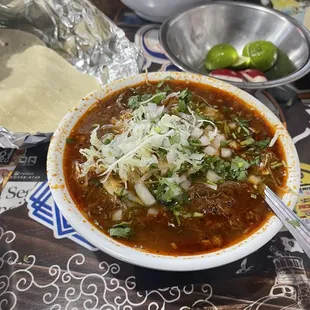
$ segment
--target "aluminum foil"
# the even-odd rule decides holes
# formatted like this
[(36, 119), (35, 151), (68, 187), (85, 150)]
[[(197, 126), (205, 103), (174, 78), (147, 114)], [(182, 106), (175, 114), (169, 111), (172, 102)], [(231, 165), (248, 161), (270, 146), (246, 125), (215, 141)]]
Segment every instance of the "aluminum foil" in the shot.
[[(17, 29), (29, 32), (40, 38), (46, 45), (60, 54), (81, 72), (95, 76), (101, 85), (114, 80), (139, 73), (143, 64), (143, 57), (139, 48), (127, 39), (124, 32), (119, 28), (107, 17), (87, 0), (1, 0), (0, 5), (0, 27)], [(0, 125), (0, 147), (18, 148), (32, 146), (49, 138), (52, 134), (41, 134), (31, 135), (27, 133), (13, 133)]]

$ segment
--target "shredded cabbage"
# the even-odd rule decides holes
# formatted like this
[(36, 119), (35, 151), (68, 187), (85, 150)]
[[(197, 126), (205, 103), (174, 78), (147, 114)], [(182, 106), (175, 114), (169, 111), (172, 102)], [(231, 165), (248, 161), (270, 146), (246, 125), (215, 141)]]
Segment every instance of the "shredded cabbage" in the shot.
[[(174, 166), (177, 171), (184, 163), (188, 163), (193, 167), (192, 172), (202, 161), (205, 153), (194, 153), (189, 147), (189, 138), (194, 137), (199, 138), (205, 131), (201, 127), (203, 122), (208, 122), (214, 127), (214, 131), (205, 133), (211, 141), (218, 133), (216, 125), (211, 121), (202, 119), (193, 111), (188, 107), (189, 114), (184, 113), (174, 114), (169, 114), (164, 105), (158, 105), (152, 101), (153, 99), (166, 93), (159, 93), (144, 101), (139, 102), (139, 106), (131, 112), (131, 118), (122, 120), (118, 122), (118, 126), (120, 126), (122, 133), (118, 134), (107, 133), (102, 138), (98, 138), (98, 134), (99, 126), (92, 130), (90, 138), (90, 147), (82, 149), (79, 152), (85, 157), (86, 161), (76, 165), (76, 170), (80, 177), (85, 176), (91, 170), (101, 177), (100, 182), (105, 183), (109, 178), (111, 173), (116, 174), (126, 185), (131, 178), (131, 174), (138, 171), (141, 176), (147, 174), (151, 166), (160, 164), (164, 161)], [(179, 176), (176, 173), (170, 181), (166, 180), (164, 184), (169, 187), (170, 193), (177, 195), (180, 191), (179, 182), (177, 181)], [(178, 92), (170, 94), (169, 98), (174, 96), (178, 96)], [(166, 151), (166, 155), (161, 155), (160, 151)], [(171, 184), (178, 185), (173, 187)]]

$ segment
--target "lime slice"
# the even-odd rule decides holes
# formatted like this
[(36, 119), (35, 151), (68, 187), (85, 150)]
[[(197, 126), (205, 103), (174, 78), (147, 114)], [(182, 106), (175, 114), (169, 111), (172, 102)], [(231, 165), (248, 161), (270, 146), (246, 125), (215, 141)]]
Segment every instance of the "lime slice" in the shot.
[(279, 49), (278, 52), (278, 57), (276, 62), (272, 68), (265, 72), (265, 74), (268, 79), (269, 80), (273, 80), (281, 78), (286, 76), (294, 72), (296, 69), (295, 65), (293, 63), (285, 53)]
[(205, 65), (207, 69), (211, 71), (212, 70), (226, 68), (231, 66), (235, 63), (238, 58), (238, 54), (234, 47), (232, 45), (228, 44), (220, 44), (211, 48), (208, 53), (206, 57)]
[(250, 58), (248, 57), (243, 56), (239, 56), (237, 60), (231, 67), (237, 69), (245, 69), (249, 67), (250, 65)]
[(277, 59), (278, 51), (277, 47), (271, 42), (267, 41), (256, 41), (248, 43), (245, 47), (244, 47), (242, 55), (250, 58), (251, 66), (252, 66), (257, 69), (263, 71), (265, 71), (271, 68), (275, 63)]

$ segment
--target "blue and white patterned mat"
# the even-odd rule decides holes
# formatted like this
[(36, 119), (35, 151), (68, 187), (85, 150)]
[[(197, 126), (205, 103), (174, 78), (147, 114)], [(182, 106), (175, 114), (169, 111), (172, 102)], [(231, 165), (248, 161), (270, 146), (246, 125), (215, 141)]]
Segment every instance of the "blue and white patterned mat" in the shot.
[(58, 207), (54, 201), (49, 187), (47, 182), (39, 182), (33, 189), (27, 198), (27, 205), (29, 212), (29, 216), (36, 221), (40, 223), (53, 231), (54, 237), (58, 239), (64, 238), (68, 238), (82, 246), (92, 251), (97, 251), (98, 249), (91, 244), (75, 231), (74, 229), (67, 221), (61, 213)]

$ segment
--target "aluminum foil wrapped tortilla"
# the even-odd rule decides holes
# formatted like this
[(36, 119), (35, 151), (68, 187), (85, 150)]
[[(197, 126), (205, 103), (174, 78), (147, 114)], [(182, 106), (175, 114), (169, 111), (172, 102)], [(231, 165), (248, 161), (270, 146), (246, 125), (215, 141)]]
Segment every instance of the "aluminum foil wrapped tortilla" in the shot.
[(131, 43), (125, 36), (124, 32), (115, 25), (102, 13), (86, 0), (67, 1), (47, 0), (38, 1), (32, 0), (5, 0), (0, 2), (0, 37), (0, 147), (7, 147), (14, 148), (31, 146), (43, 141), (47, 141), (68, 109), (77, 103), (83, 96), (106, 83), (119, 78), (139, 73), (143, 63), (142, 55), (138, 47)]

